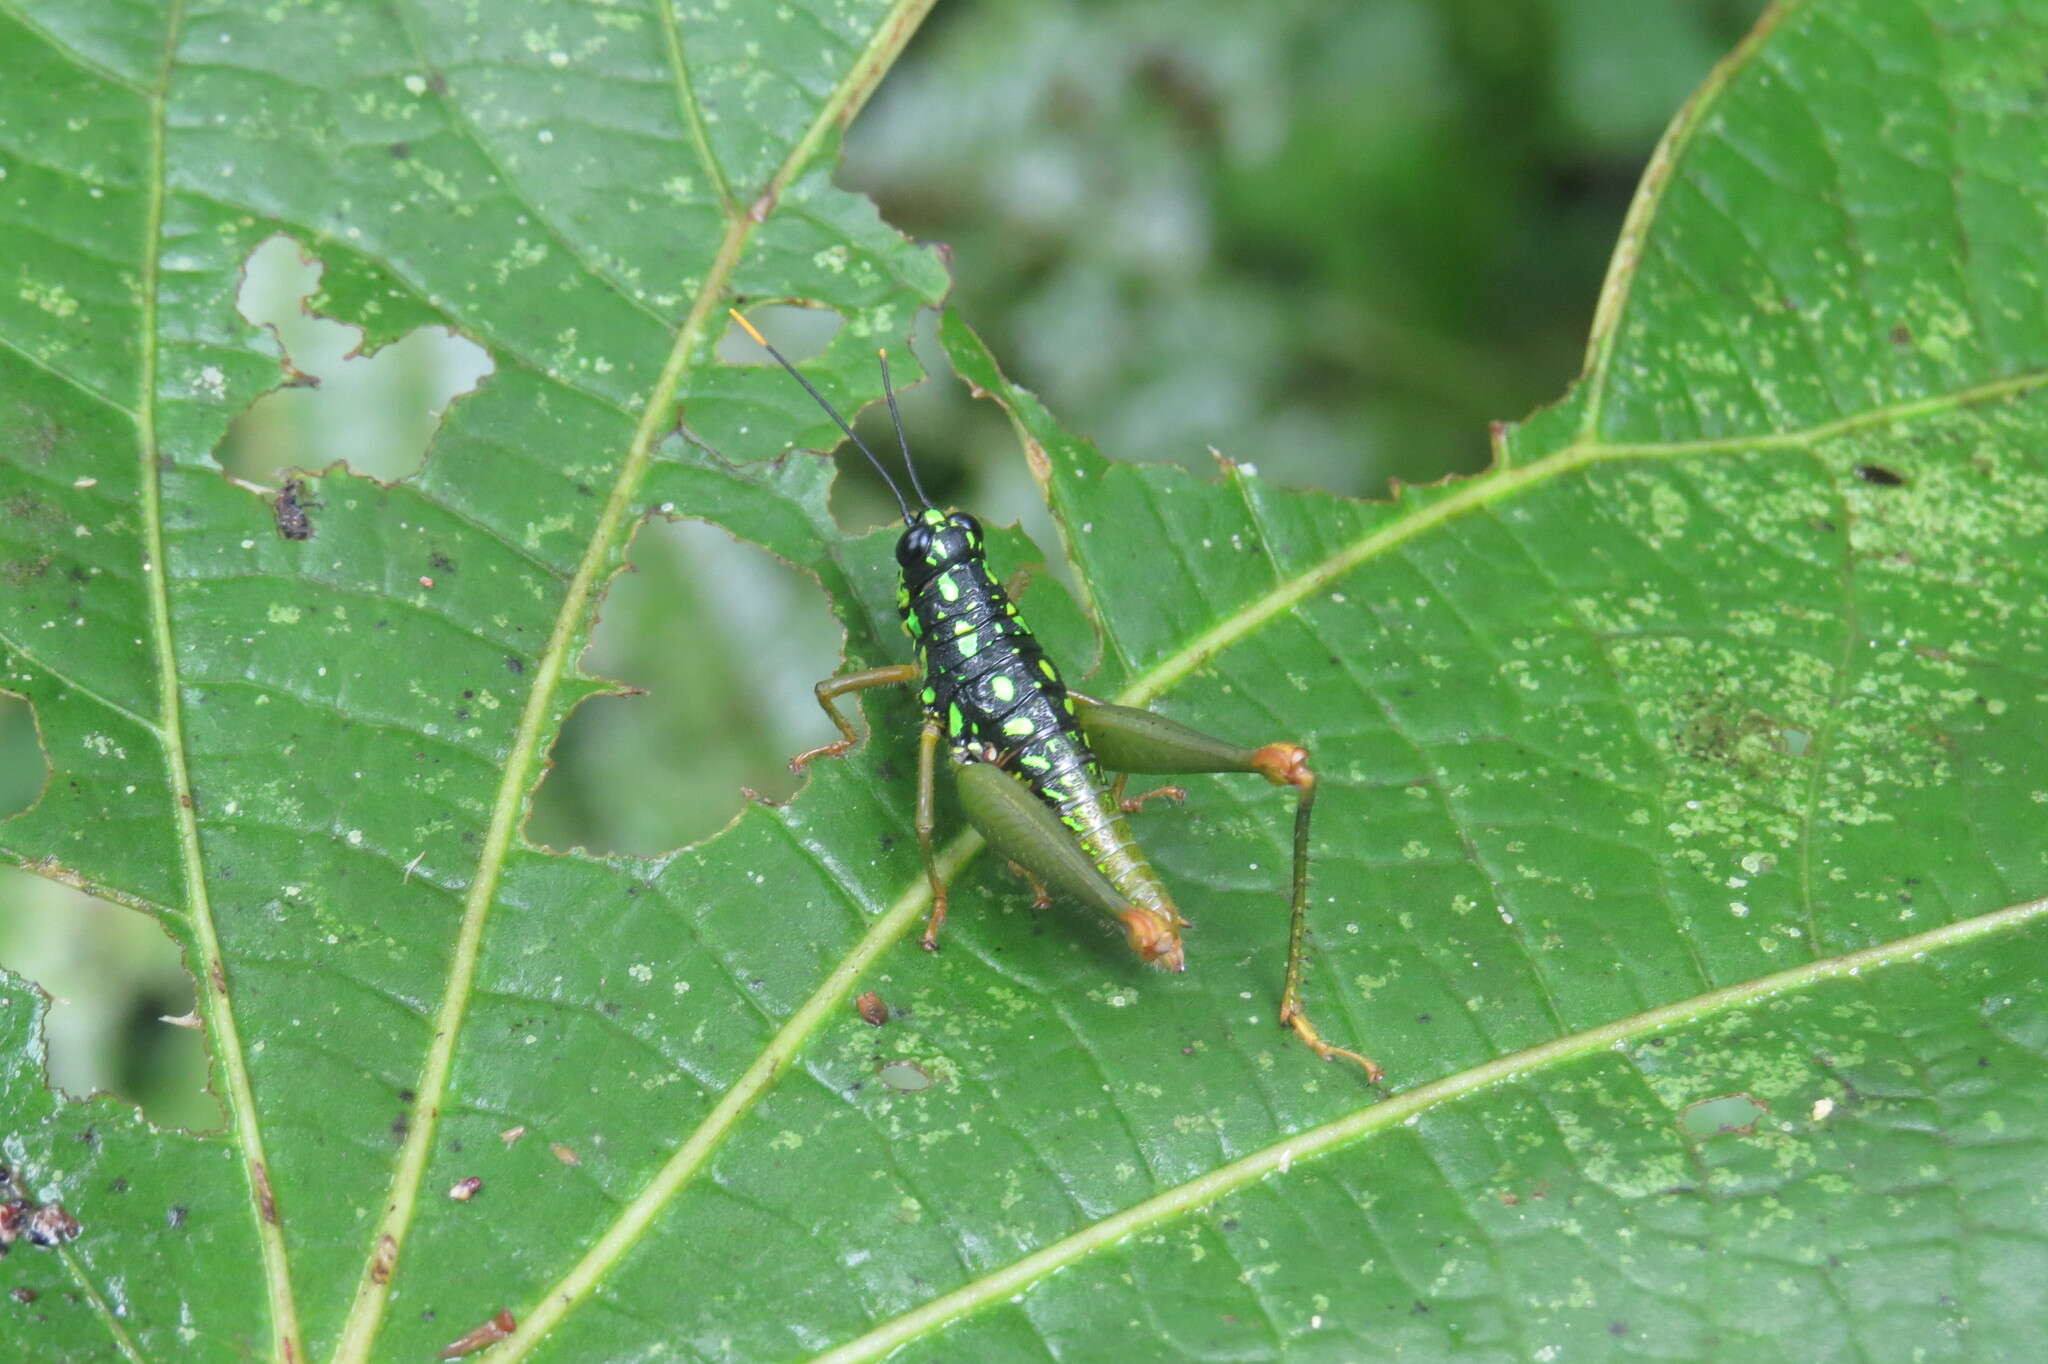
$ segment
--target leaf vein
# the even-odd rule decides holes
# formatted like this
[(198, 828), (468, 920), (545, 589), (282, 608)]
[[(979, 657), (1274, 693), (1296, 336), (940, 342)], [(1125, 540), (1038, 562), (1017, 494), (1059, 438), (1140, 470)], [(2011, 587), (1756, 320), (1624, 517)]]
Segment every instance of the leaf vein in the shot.
[(1651, 1009), (1521, 1050), (1404, 1092), (1329, 1123), (1290, 1136), (1143, 1201), (928, 1302), (812, 1359), (811, 1364), (848, 1364), (877, 1359), (976, 1310), (1012, 1298), (1062, 1268), (1116, 1245), (1134, 1234), (1189, 1213), (1295, 1166), (1373, 1135), (1402, 1129), (1421, 1114), (1507, 1081), (1771, 996), (1905, 962), (1944, 947), (1960, 946), (1989, 935), (2023, 930), (2048, 917), (2048, 898), (2010, 906), (1917, 935), (1830, 959), (1819, 960)]

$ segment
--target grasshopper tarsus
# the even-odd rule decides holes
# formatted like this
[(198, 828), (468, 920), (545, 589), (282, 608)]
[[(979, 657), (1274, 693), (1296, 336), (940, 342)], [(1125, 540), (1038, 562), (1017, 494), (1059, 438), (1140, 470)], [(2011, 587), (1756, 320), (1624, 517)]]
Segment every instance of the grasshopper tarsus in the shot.
[(949, 902), (945, 884), (934, 874), (931, 878), (931, 907), (920, 944), (927, 952), (936, 952), (939, 948), (938, 935), (948, 916)]
[(1356, 1051), (1336, 1046), (1324, 1040), (1292, 995), (1291, 985), (1288, 994), (1283, 1000), (1279, 1014), (1279, 1023), (1290, 1030), (1322, 1060), (1331, 1061), (1342, 1059), (1353, 1063), (1364, 1071), (1368, 1083), (1377, 1086), (1383, 1081), (1384, 1071), (1378, 1062)]
[(1165, 785), (1135, 796), (1118, 796), (1118, 806), (1124, 814), (1135, 814), (1141, 812), (1147, 803), (1156, 800), (1164, 800), (1177, 805), (1186, 803), (1187, 789), (1177, 785)]
[(789, 760), (788, 767), (793, 774), (802, 775), (812, 761), (822, 758), (836, 758), (844, 756), (853, 746), (849, 743), (842, 741), (823, 745), (797, 754)]
[(1034, 912), (1042, 912), (1051, 908), (1052, 902), (1050, 893), (1044, 883), (1028, 868), (1014, 861), (1006, 861), (1006, 868), (1011, 875), (1025, 880), (1033, 891), (1033, 898), (1031, 907)]

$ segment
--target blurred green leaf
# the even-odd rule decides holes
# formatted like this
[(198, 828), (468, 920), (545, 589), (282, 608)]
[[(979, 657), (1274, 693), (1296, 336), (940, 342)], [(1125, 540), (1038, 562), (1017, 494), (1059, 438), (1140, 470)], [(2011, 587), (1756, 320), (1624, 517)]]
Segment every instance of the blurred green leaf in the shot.
[[(547, 852), (523, 838), (524, 809), (567, 711), (610, 685), (581, 666), (599, 598), (645, 514), (705, 519), (783, 558), (823, 588), (858, 664), (898, 658), (888, 533), (842, 534), (828, 509), (830, 424), (784, 376), (721, 349), (727, 303), (802, 299), (847, 320), (806, 372), (848, 409), (877, 397), (871, 359), (948, 287), (942, 268), (823, 176), (833, 138), (915, 27), (918, 6), (669, 13), (553, 5), (280, 11), (19, 5), (0, 16), (0, 201), (18, 286), (0, 299), (0, 684), (31, 701), (52, 768), (37, 805), (0, 826), (9, 859), (157, 914), (188, 953), (229, 1122), (216, 1137), (158, 1133), (110, 1101), (61, 1102), (44, 1089), (31, 994), (6, 985), (8, 1165), (85, 1225), (76, 1244), (7, 1261), (46, 1289), (0, 1321), (10, 1351), (64, 1358), (426, 1358), (506, 1307), (519, 1325), (491, 1358), (1139, 1357), (2040, 1357), (2044, 1076), (2042, 800), (2048, 799), (2048, 481), (2040, 467), (2048, 318), (2027, 292), (2042, 270), (2044, 15), (2032, 4), (1820, 0), (1782, 7), (1686, 108), (1651, 167), (1599, 305), (1586, 376), (1565, 400), (1501, 436), (1494, 468), (1375, 504), (1103, 460), (1016, 386), (957, 315), (940, 328), (950, 364), (1001, 404), (1054, 516), (1077, 599), (1041, 578), (1025, 598), (1033, 622), (1087, 684), (1245, 739), (1303, 737), (1321, 772), (1310, 1002), (1327, 1031), (1384, 1059), (1397, 1092), (1383, 1103), (1272, 1027), (1284, 946), (1285, 795), (1213, 778), (1141, 827), (1193, 921), (1188, 976), (1159, 978), (1067, 906), (1043, 915), (966, 840), (948, 950), (934, 959), (900, 940), (924, 907), (908, 799), (910, 705), (873, 701), (871, 742), (704, 843), (653, 860)], [(264, 499), (213, 463), (233, 419), (284, 379), (274, 343), (235, 310), (241, 265), (281, 230), (324, 267), (315, 307), (379, 344), (445, 325), (489, 350), (491, 376), (449, 407), (420, 474), (389, 486), (338, 467), (315, 480), (314, 539), (280, 539)], [(1044, 556), (1014, 533), (994, 543), (1001, 572)], [(879, 1030), (852, 1008), (863, 988), (893, 1007)]]
[[(1669, 115), (1762, 6), (1755, 0), (1644, 4), (1629, 0), (1387, 0), (1335, 5), (1319, 0), (981, 0), (941, 10), (849, 138), (842, 183), (873, 194), (892, 223), (952, 247), (960, 278), (953, 297), (1019, 379), (1118, 458), (1208, 469), (1210, 448), (1257, 465), (1277, 483), (1381, 496), (1390, 478), (1421, 482), (1484, 465), (1486, 421), (1552, 400), (1577, 364), (1599, 279), (1642, 162)], [(977, 438), (964, 401), (925, 418), (940, 460)]]

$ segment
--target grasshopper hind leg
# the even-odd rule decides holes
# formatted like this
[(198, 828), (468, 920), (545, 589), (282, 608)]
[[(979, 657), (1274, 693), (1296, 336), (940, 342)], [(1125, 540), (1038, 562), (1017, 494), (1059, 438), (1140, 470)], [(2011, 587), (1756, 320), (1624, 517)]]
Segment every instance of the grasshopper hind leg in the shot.
[(1293, 787), (1297, 791), (1287, 963), (1277, 1020), (1324, 1060), (1344, 1059), (1362, 1068), (1370, 1084), (1379, 1084), (1384, 1071), (1370, 1056), (1328, 1043), (1306, 1014), (1301, 997), (1305, 963), (1310, 830), (1317, 782), (1304, 747), (1283, 741), (1251, 749), (1227, 743), (1154, 713), (1077, 696), (1079, 721), (1091, 747), (1104, 766), (1120, 773), (1242, 772), (1259, 774), (1276, 785)]
[(1317, 783), (1303, 747), (1290, 743), (1275, 743), (1254, 751), (1250, 767), (1276, 784), (1295, 786), (1298, 792), (1295, 828), (1288, 961), (1278, 1014), (1281, 1025), (1288, 1027), (1323, 1060), (1347, 1059), (1364, 1069), (1369, 1083), (1379, 1084), (1384, 1072), (1375, 1060), (1355, 1051), (1327, 1043), (1309, 1019), (1300, 1001), (1307, 931), (1306, 917), (1310, 823)]

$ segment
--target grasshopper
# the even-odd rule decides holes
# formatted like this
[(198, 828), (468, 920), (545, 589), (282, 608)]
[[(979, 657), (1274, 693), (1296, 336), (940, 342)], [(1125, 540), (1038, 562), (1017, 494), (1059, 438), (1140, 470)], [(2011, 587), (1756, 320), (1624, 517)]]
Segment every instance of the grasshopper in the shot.
[(919, 485), (890, 380), (886, 350), (880, 354), (884, 390), (918, 506), (914, 510), (882, 463), (810, 381), (734, 308), (731, 318), (801, 384), (871, 463), (895, 497), (905, 528), (896, 546), (899, 612), (912, 643), (914, 661), (837, 675), (817, 683), (815, 695), (842, 738), (796, 756), (791, 770), (851, 751), (860, 737), (838, 700), (873, 687), (914, 686), (923, 712), (914, 821), (933, 902), (921, 944), (936, 951), (949, 900), (933, 847), (938, 756), (946, 754), (962, 809), (989, 845), (1031, 880), (1043, 905), (1050, 885), (1115, 919), (1138, 958), (1172, 972), (1185, 971), (1184, 918), (1130, 829), (1128, 817), (1153, 797), (1185, 795), (1172, 786), (1127, 799), (1126, 775), (1219, 772), (1255, 773), (1297, 791), (1288, 958), (1278, 1018), (1322, 1059), (1355, 1062), (1375, 1084), (1383, 1072), (1371, 1058), (1325, 1041), (1301, 1006), (1311, 816), (1317, 783), (1304, 746), (1286, 741), (1244, 748), (1149, 711), (1110, 703), (1071, 690), (1026, 625), (1010, 593), (989, 574), (981, 524), (968, 512), (936, 510)]

